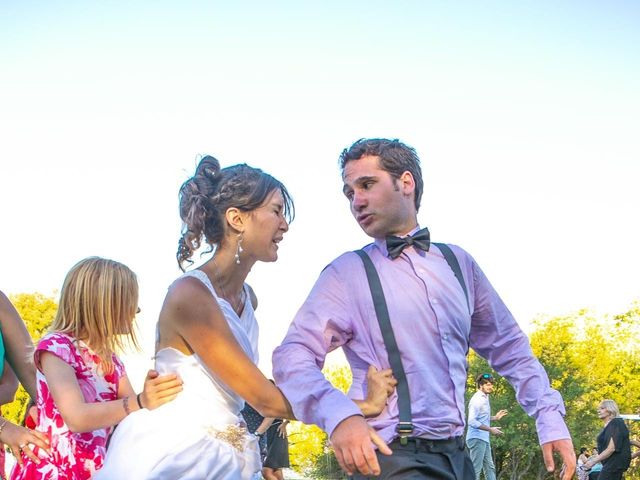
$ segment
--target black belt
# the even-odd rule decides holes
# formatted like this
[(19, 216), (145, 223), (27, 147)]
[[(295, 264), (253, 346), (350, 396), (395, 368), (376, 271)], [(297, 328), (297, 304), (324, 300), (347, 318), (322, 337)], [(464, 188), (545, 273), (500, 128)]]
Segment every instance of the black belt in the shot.
[(407, 446), (402, 443), (401, 439), (397, 438), (389, 445), (391, 449), (398, 448), (409, 448), (418, 451), (423, 450), (429, 453), (440, 453), (456, 449), (463, 450), (465, 447), (464, 437), (460, 436), (446, 439), (428, 439), (416, 437), (406, 437)]

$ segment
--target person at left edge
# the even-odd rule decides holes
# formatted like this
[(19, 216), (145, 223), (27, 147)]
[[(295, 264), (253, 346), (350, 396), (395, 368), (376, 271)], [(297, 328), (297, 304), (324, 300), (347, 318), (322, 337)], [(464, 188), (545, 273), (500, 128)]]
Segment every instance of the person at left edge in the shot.
[[(36, 399), (36, 371), (33, 361), (33, 343), (24, 323), (16, 309), (4, 293), (0, 290), (0, 374), (2, 378), (3, 403), (13, 402), (18, 379), (31, 397)], [(49, 440), (45, 434), (14, 424), (6, 418), (0, 416), (0, 445), (5, 444), (14, 455), (17, 463), (21, 465), (24, 455), (36, 462), (40, 461), (33, 450), (36, 446), (48, 454), (50, 453)]]

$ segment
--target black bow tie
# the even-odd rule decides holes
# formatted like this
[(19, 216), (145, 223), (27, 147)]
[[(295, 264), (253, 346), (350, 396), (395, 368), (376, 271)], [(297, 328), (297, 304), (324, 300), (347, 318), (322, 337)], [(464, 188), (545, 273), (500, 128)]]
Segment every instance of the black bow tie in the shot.
[(416, 232), (414, 235), (409, 235), (405, 237), (390, 236), (386, 237), (387, 250), (391, 259), (397, 258), (402, 252), (405, 247), (410, 246), (426, 251), (428, 251), (430, 246), (430, 235), (428, 230), (426, 227)]

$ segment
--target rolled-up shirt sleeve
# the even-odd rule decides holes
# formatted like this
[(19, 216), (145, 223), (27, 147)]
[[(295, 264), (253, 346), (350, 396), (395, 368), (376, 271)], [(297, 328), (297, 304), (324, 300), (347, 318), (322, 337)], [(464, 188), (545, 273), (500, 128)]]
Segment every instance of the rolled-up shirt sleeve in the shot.
[(482, 424), (478, 419), (480, 415), (479, 404), (478, 398), (474, 395), (469, 402), (468, 415), (468, 424), (470, 427), (478, 429)]
[(347, 343), (352, 335), (348, 319), (347, 296), (344, 285), (335, 269), (330, 265), (323, 271), (303, 305), (296, 315), (281, 345), (275, 349), (272, 359), (274, 380), (291, 404), (296, 418), (306, 423), (316, 424), (330, 435), (338, 424), (348, 417), (362, 414), (357, 405), (327, 380), (321, 371), (327, 353)]
[(536, 420), (536, 427), (541, 444), (561, 439), (571, 439), (570, 435), (563, 418), (565, 414), (565, 407), (560, 393), (552, 389), (546, 372), (531, 350), (529, 341), (478, 265), (473, 261), (474, 298), (474, 311), (472, 317), (470, 337), (470, 346), (480, 355), (488, 361), (492, 368), (509, 381), (516, 391), (516, 398), (527, 414)]

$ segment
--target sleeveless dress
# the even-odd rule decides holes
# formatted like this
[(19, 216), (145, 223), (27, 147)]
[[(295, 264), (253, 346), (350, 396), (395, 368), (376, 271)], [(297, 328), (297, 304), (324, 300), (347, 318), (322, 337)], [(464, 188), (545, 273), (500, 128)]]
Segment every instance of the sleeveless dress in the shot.
[[(5, 480), (6, 476), (5, 475), (5, 450), (4, 445), (0, 442), (0, 480)], [(0, 378), (4, 373), (4, 367), (5, 351), (1, 328), (0, 331)], [(1, 417), (1, 410), (0, 415)]]
[[(240, 413), (245, 401), (231, 390), (207, 368), (196, 354), (186, 355), (173, 348), (165, 348), (156, 353), (156, 370), (161, 374), (178, 373), (183, 381), (183, 390), (176, 399), (154, 410), (143, 409), (132, 413), (118, 425), (110, 441), (104, 466), (94, 477), (95, 480), (120, 480), (124, 479), (147, 480), (237, 480), (259, 478), (261, 467), (257, 439), (248, 433)], [(237, 315), (227, 301), (217, 296), (206, 274), (198, 269), (182, 275), (195, 277), (204, 283), (213, 296), (212, 301), (217, 301), (236, 339), (248, 357), (257, 362), (258, 327), (249, 295), (247, 295), (241, 317)]]
[(123, 365), (116, 355), (111, 356), (114, 367), (111, 373), (105, 374), (102, 368), (100, 359), (87, 344), (64, 333), (56, 332), (45, 335), (40, 341), (35, 352), (35, 363), (38, 368), (36, 376), (38, 398), (37, 403), (39, 412), (37, 430), (46, 434), (49, 438), (51, 449), (51, 457), (36, 446), (31, 447), (41, 461), (38, 465), (22, 453), (23, 466), (15, 465), (11, 475), (11, 480), (88, 480), (101, 468), (106, 451), (107, 440), (111, 427), (87, 432), (74, 433), (70, 431), (52, 397), (46, 378), (40, 370), (40, 355), (44, 352), (51, 353), (70, 365), (73, 369), (84, 398), (86, 402), (103, 402), (117, 399), (119, 382), (126, 373)]

